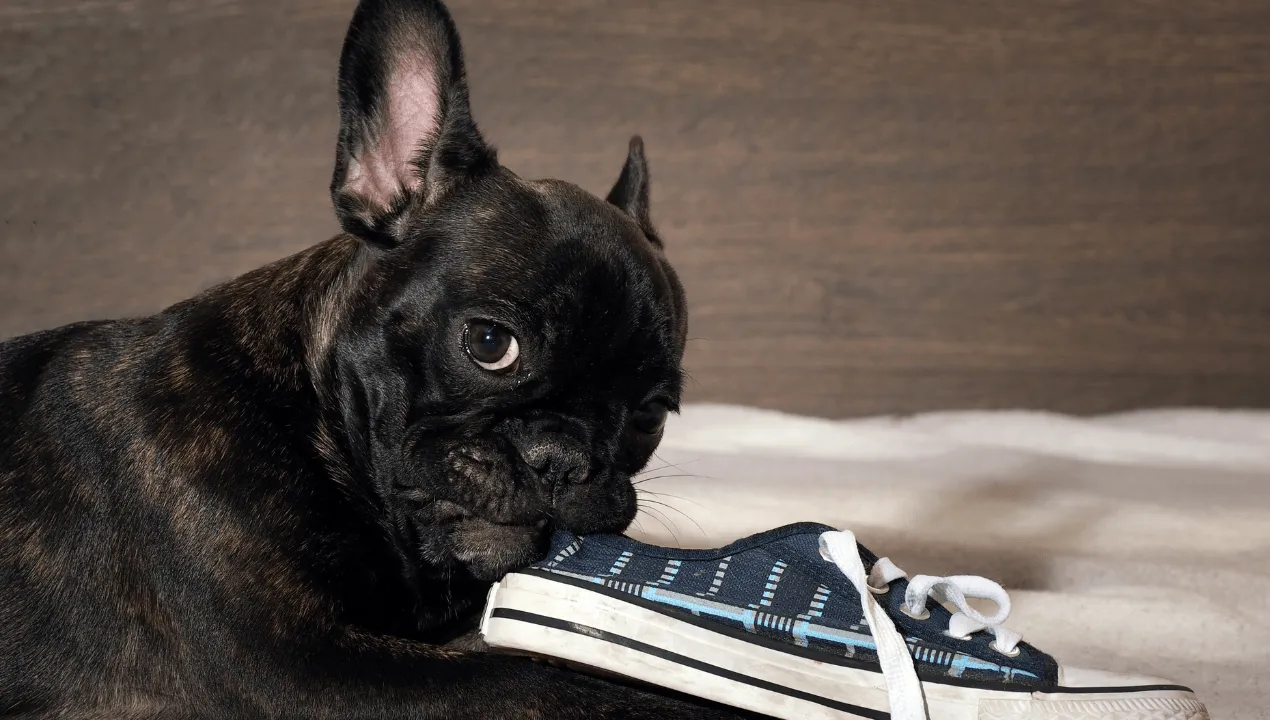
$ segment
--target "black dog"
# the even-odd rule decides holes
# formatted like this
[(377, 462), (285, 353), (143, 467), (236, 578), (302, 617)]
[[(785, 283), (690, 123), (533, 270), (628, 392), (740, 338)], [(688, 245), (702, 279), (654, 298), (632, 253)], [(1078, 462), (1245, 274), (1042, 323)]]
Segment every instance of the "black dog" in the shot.
[(500, 166), (470, 117), (459, 38), (439, 1), (366, 0), (357, 8), (342, 53), (339, 82), (341, 125), (331, 194), (345, 234), (143, 319), (81, 323), (0, 343), (0, 715), (56, 718), (350, 717), (727, 717), (732, 712), (590, 678), (530, 661), (461, 649), (492, 579), (538, 558), (553, 526), (577, 532), (622, 531), (637, 512), (631, 476), (646, 464), (679, 397), (686, 322), (684, 295), (649, 221), (646, 165), (637, 139), (606, 203), (560, 181), (526, 181)]

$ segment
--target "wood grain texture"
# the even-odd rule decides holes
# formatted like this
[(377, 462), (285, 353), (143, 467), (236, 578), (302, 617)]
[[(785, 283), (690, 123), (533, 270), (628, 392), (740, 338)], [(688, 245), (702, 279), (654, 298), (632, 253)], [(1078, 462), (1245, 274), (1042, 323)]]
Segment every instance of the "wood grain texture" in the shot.
[[(451, 3), (467, 44), (475, 114), (509, 166), (527, 176), (560, 176), (602, 193), (617, 175), (629, 133), (644, 134), (654, 174), (653, 210), (691, 297), (691, 399), (736, 402), (834, 416), (972, 407), (1025, 407), (1088, 413), (1157, 405), (1270, 406), (1270, 6), (1261, 0), (1058, 2), (663, 0), (635, 3), (570, 0), (457, 0)], [(9, 0), (0, 10), (0, 335), (90, 317), (149, 312), (205, 286), (320, 239), (335, 230), (325, 193), (335, 134), (333, 71), (351, 2), (330, 0), (163, 2)]]

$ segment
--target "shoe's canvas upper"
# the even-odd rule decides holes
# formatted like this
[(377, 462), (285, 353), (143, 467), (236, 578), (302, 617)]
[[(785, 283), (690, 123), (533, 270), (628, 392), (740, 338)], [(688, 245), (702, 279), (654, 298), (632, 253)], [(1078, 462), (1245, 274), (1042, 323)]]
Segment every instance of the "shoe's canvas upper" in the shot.
[[(804, 654), (826, 661), (877, 669), (876, 649), (856, 591), (835, 566), (821, 557), (818, 544), (820, 534), (834, 528), (807, 523), (782, 527), (713, 550), (683, 550), (649, 546), (620, 535), (577, 536), (556, 532), (548, 556), (528, 570), (611, 593), (655, 610), (789, 652)], [(927, 681), (1025, 689), (1054, 687), (1058, 680), (1058, 667), (1053, 658), (1022, 642), (1014, 658), (990, 648), (991, 634), (979, 632), (964, 640), (946, 635), (950, 613), (936, 602), (928, 602), (929, 619), (918, 620), (901, 611), (907, 580), (896, 580), (878, 600), (904, 635), (920, 678)], [(877, 558), (861, 549), (865, 566), (870, 568)]]

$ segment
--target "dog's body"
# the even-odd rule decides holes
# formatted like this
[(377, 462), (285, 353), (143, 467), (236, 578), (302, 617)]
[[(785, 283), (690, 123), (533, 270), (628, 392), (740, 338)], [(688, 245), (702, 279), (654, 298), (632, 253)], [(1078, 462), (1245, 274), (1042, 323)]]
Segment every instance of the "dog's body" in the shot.
[(341, 60), (341, 129), (332, 194), (346, 233), (144, 319), (75, 324), (0, 343), (0, 715), (31, 717), (721, 717), (729, 714), (517, 659), (462, 649), (491, 580), (538, 557), (552, 526), (583, 532), (622, 530), (635, 514), (631, 476), (644, 466), (660, 438), (661, 420), (678, 403), (686, 321), (683, 294), (647, 218), (647, 170), (637, 141), (607, 202), (560, 182), (526, 182), (501, 167), (470, 119), (458, 35), (440, 3), (421, 0), (367, 0), (357, 9)]

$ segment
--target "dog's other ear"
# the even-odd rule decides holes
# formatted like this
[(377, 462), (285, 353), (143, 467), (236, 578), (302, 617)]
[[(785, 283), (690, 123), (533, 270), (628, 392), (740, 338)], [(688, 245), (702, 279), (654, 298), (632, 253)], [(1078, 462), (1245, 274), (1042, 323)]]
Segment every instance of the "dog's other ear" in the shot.
[(661, 247), (661, 240), (656, 234), (650, 219), (649, 200), (649, 173), (642, 140), (639, 136), (633, 136), (630, 141), (627, 158), (617, 181), (607, 196), (607, 201), (623, 210), (635, 220), (651, 241)]
[(430, 204), (451, 187), (497, 165), (495, 152), (482, 138), (471, 115), (460, 40), (455, 25), (444, 5), (436, 0), (360, 0), (344, 41), (339, 70), (340, 131), (330, 194), (343, 230), (373, 243), (390, 246), (401, 240), (400, 217), (414, 203)]

